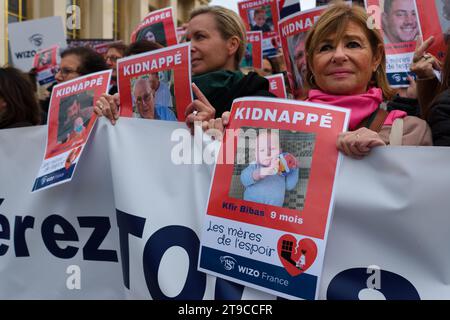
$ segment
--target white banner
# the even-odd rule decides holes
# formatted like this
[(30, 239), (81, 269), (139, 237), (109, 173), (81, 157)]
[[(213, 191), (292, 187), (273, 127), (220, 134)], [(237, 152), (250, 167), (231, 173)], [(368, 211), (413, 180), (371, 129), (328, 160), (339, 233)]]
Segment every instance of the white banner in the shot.
[[(29, 190), (44, 153), (46, 127), (0, 130), (0, 299), (127, 299), (275, 299), (270, 295), (197, 272), (199, 239), (209, 188), (212, 167), (205, 165), (173, 165), (171, 155), (179, 151), (180, 143), (191, 144), (184, 124), (133, 119), (121, 119), (115, 128), (103, 120), (97, 125), (82, 157), (76, 175), (71, 183), (31, 195)], [(450, 198), (447, 194), (450, 181), (450, 171), (447, 167), (450, 149), (440, 148), (379, 148), (367, 159), (360, 161), (345, 159), (339, 179), (335, 214), (330, 231), (319, 298), (342, 299), (450, 299), (450, 256), (447, 252), (450, 235)]]

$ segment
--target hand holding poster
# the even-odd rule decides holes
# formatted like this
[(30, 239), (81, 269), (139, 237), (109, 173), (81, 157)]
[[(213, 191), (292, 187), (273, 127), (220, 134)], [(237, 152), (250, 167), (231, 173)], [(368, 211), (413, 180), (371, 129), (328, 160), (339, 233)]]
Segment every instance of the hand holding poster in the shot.
[(278, 26), (279, 14), (277, 0), (245, 0), (238, 3), (239, 13), (246, 27), (247, 31), (263, 31), (263, 53), (264, 57), (269, 57), (277, 55), (278, 46)]
[(43, 85), (54, 82), (57, 68), (59, 64), (60, 55), (59, 51), (60, 49), (58, 45), (55, 45), (50, 48), (40, 51), (35, 55), (33, 63), (33, 68), (36, 69), (37, 75), (37, 79), (40, 85)]
[(131, 35), (131, 42), (133, 43), (140, 40), (145, 40), (157, 42), (165, 47), (174, 45), (178, 44), (173, 12), (172, 6), (171, 7), (155, 11), (148, 14), (141, 23)]
[(247, 37), (247, 45), (244, 58), (241, 63), (241, 68), (248, 68), (261, 69), (263, 64), (262, 43), (262, 39), (263, 35), (262, 31), (249, 31), (246, 33)]
[(288, 98), (286, 90), (285, 82), (283, 74), (275, 74), (277, 75), (268, 76), (264, 77), (269, 80), (269, 91), (277, 97), (279, 98), (286, 99)]
[(33, 191), (37, 191), (68, 182), (72, 179), (76, 166), (97, 118), (93, 111), (95, 103), (103, 93), (107, 94), (112, 71), (108, 70), (81, 77), (58, 85), (54, 87), (50, 103), (48, 121), (48, 128), (47, 145), (44, 160), (41, 166), (37, 177), (34, 182)]
[(303, 102), (294, 102), (278, 99), (245, 98), (234, 101), (229, 128), (225, 134), (222, 147), (219, 154), (212, 184), (205, 222), (203, 227), (199, 270), (280, 296), (288, 298), (316, 299), (333, 203), (333, 189), (339, 156), (336, 144), (337, 135), (346, 129), (350, 112), (345, 109)]
[(191, 85), (190, 42), (118, 60), (117, 66), (119, 90), (121, 101), (121, 116), (139, 118), (172, 121), (180, 120), (184, 121), (186, 108), (193, 100)]
[(327, 7), (322, 6), (310, 10), (304, 11), (284, 19), (280, 21), (279, 25), (281, 42), (283, 51), (291, 90), (295, 98), (301, 97), (304, 93), (304, 87), (306, 72), (306, 52), (305, 47), (306, 35), (308, 31), (315, 23), (326, 8)]

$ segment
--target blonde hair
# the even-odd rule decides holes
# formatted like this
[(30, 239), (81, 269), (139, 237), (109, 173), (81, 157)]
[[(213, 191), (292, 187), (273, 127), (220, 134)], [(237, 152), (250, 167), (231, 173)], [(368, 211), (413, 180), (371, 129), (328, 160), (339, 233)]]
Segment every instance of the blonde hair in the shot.
[(246, 45), (246, 31), (245, 26), (241, 18), (233, 11), (223, 7), (219, 6), (202, 6), (195, 9), (190, 13), (190, 20), (194, 19), (193, 18), (202, 14), (211, 14), (214, 16), (217, 27), (218, 30), (224, 40), (227, 40), (235, 36), (239, 39), (239, 47), (235, 54), (235, 68), (238, 69), (241, 61), (245, 55)]
[(368, 16), (365, 10), (360, 6), (356, 5), (350, 6), (342, 1), (335, 1), (321, 16), (316, 23), (310, 30), (307, 36), (305, 44), (305, 48), (307, 48), (307, 70), (305, 82), (306, 82), (306, 90), (314, 89), (318, 88), (314, 82), (311, 68), (315, 52), (320, 43), (332, 34), (335, 34), (335, 45), (345, 36), (346, 27), (350, 21), (360, 26), (369, 41), (373, 54), (381, 54), (381, 59), (380, 64), (375, 72), (370, 85), (378, 87), (382, 90), (384, 99), (389, 100), (397, 93), (389, 85), (386, 74), (386, 58), (385, 49), (381, 33), (376, 29), (369, 29), (367, 26)]

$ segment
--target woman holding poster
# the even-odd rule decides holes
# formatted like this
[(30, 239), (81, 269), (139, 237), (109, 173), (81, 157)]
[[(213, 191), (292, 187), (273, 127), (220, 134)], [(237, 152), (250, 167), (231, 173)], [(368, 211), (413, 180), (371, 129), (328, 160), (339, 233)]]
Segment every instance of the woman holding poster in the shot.
[(191, 15), (187, 33), (192, 45), (192, 68), (194, 87), (194, 92), (198, 99), (189, 106), (186, 122), (191, 129), (195, 121), (202, 121), (212, 119), (217, 114), (221, 115), (224, 111), (229, 111), (233, 100), (240, 97), (251, 96), (273, 96), (269, 91), (269, 84), (267, 80), (253, 72), (251, 72), (245, 76), (239, 70), (240, 63), (245, 54), (246, 40), (246, 32), (244, 24), (238, 15), (231, 10), (218, 6), (205, 6), (194, 10)]
[[(337, 143), (338, 149), (348, 156), (359, 158), (366, 156), (373, 147), (389, 145), (432, 145), (430, 129), (426, 122), (416, 117), (410, 117), (404, 112), (396, 110), (388, 113), (381, 108), (383, 103), (393, 98), (395, 92), (389, 87), (386, 75), (386, 59), (383, 39), (378, 29), (368, 29), (366, 24), (368, 17), (364, 9), (359, 6), (350, 7), (343, 2), (337, 2), (325, 11), (308, 34), (305, 45), (307, 49), (307, 68), (305, 77), (308, 101), (348, 108), (352, 110), (349, 127), (350, 131), (339, 136)], [(220, 121), (211, 120), (208, 127), (221, 129), (228, 124), (229, 114), (225, 113)]]
[[(233, 100), (240, 97), (253, 96), (264, 96), (275, 97), (269, 91), (269, 81), (253, 72), (245, 75), (239, 70), (239, 65), (245, 54), (246, 40), (246, 32), (242, 21), (236, 13), (228, 9), (218, 6), (204, 6), (196, 9), (192, 12), (187, 31), (187, 37), (191, 44), (191, 69), (193, 76), (193, 89), (197, 99), (188, 106), (186, 122), (191, 129), (195, 122), (213, 119), (217, 115), (230, 110)], [(114, 125), (118, 117), (117, 99), (110, 97), (99, 101), (95, 109), (96, 113), (108, 117)]]
[(349, 127), (350, 131), (339, 136), (337, 144), (340, 151), (349, 156), (359, 158), (368, 155), (372, 147), (390, 145), (432, 145), (429, 127), (424, 121), (416, 117), (408, 117), (405, 112), (393, 111), (388, 114), (380, 108), (382, 103), (391, 99), (394, 93), (388, 84), (385, 71), (386, 59), (382, 36), (378, 30), (367, 28), (368, 17), (364, 9), (358, 6), (349, 7), (344, 3), (337, 3), (324, 12), (315, 25), (310, 31), (306, 40), (307, 56), (307, 66), (306, 83), (309, 88), (308, 100), (352, 109)]

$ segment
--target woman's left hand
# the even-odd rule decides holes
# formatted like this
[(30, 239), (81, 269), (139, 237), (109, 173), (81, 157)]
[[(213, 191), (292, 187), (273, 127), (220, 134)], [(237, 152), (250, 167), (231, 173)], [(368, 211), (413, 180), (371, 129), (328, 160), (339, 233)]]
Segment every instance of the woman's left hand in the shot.
[(190, 128), (192, 133), (194, 132), (194, 128), (195, 122), (199, 122), (202, 124), (203, 130), (206, 130), (211, 119), (214, 119), (216, 111), (214, 107), (213, 107), (205, 96), (198, 87), (194, 84), (192, 84), (192, 88), (194, 93), (198, 98), (192, 102), (186, 109), (186, 125)]
[(366, 128), (361, 128), (355, 131), (342, 133), (338, 136), (337, 144), (337, 148), (346, 155), (353, 158), (357, 159), (361, 159), (369, 154), (372, 148), (379, 146), (386, 146), (385, 142), (381, 139), (379, 135), (375, 132)]

